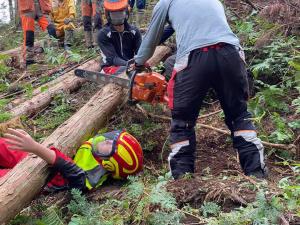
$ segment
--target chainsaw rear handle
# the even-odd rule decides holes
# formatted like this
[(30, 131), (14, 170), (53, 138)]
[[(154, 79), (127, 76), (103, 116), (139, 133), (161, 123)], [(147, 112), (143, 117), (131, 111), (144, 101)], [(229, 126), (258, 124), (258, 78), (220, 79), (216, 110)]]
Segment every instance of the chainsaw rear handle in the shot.
[(135, 61), (133, 57), (132, 59), (131, 59), (127, 61), (126, 70), (126, 74), (130, 80), (129, 93), (128, 104), (130, 105), (134, 105), (138, 103), (138, 101), (133, 99), (132, 98), (132, 92), (134, 84), (134, 81), (137, 74), (137, 72), (134, 68)]
[[(129, 96), (128, 103), (132, 105), (136, 104), (137, 102), (137, 101), (132, 99), (132, 92), (134, 84), (134, 81), (137, 74), (137, 71), (135, 70), (131, 71), (130, 74), (129, 78), (130, 78), (129, 94)], [(126, 74), (128, 75), (129, 75), (129, 74)]]

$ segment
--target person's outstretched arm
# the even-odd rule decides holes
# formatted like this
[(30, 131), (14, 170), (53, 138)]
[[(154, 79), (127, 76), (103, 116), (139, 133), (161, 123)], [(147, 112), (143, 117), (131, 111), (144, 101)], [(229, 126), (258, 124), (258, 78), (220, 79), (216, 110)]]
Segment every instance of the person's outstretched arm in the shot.
[(8, 145), (8, 149), (15, 150), (32, 153), (38, 156), (47, 162), (51, 167), (55, 171), (60, 172), (63, 177), (68, 181), (68, 187), (71, 188), (83, 189), (86, 187), (85, 184), (86, 175), (84, 171), (74, 163), (71, 159), (55, 148), (51, 146), (51, 149), (45, 147), (34, 140), (28, 133), (23, 130), (17, 129), (13, 129), (9, 128), (7, 132), (4, 136)]
[(34, 140), (28, 133), (23, 130), (19, 129), (13, 129), (9, 128), (7, 132), (4, 136), (7, 140), (6, 141), (8, 145), (8, 149), (12, 150), (16, 150), (26, 152), (32, 153), (38, 156), (44, 160), (49, 164), (54, 164), (56, 157), (56, 156), (55, 152), (45, 147)]

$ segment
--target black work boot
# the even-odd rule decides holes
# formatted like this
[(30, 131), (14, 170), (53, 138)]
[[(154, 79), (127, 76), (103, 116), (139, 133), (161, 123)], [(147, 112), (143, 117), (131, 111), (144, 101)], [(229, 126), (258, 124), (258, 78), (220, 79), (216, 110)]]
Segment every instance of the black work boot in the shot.
[(266, 166), (264, 162), (264, 148), (262, 144), (260, 139), (257, 136), (255, 131), (253, 130), (249, 130), (251, 131), (240, 131), (234, 132), (233, 143), (233, 147), (237, 149), (239, 156), (240, 163), (245, 175), (250, 176), (254, 176), (261, 179), (263, 178), (267, 178), (267, 170)]

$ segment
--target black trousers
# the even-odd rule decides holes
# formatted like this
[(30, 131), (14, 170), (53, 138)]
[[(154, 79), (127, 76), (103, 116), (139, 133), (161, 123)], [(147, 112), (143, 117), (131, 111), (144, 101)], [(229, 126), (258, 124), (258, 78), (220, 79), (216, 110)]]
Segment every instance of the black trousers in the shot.
[[(189, 56), (187, 66), (179, 72), (174, 70), (168, 86), (169, 104), (172, 114), (170, 137), (172, 151), (169, 157), (169, 163), (173, 177), (176, 178), (187, 172), (194, 172), (194, 165), (196, 144), (196, 140), (194, 127), (203, 101), (209, 89), (213, 88), (216, 92), (225, 115), (225, 123), (231, 131), (235, 146), (240, 154), (240, 159), (242, 167), (245, 173), (249, 174), (253, 171), (262, 169), (263, 158), (257, 143), (261, 141), (256, 137), (255, 128), (249, 119), (251, 115), (247, 110), (248, 89), (247, 74), (243, 60), (240, 58), (239, 53), (235, 46), (221, 43), (216, 45), (205, 48), (193, 50)], [(239, 136), (235, 140), (234, 132), (241, 131), (253, 131), (249, 138)]]
[[(102, 19), (100, 13), (96, 12), (95, 16), (93, 16), (93, 18), (90, 16), (83, 16), (83, 21), (84, 31), (88, 31), (99, 30), (102, 28)], [(94, 23), (94, 25), (93, 26), (92, 19)]]

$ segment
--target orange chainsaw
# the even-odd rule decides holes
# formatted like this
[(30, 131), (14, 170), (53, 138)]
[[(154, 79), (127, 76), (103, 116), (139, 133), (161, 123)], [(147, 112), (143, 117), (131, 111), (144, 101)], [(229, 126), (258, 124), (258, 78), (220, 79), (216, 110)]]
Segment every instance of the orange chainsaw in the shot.
[(134, 103), (136, 102), (143, 101), (148, 102), (152, 104), (160, 103), (164, 103), (168, 102), (167, 91), (167, 83), (164, 76), (156, 72), (149, 70), (145, 72), (140, 73), (136, 73), (136, 71), (130, 71), (129, 69), (130, 67), (128, 62), (126, 72), (128, 79), (120, 77), (119, 75), (111, 75), (99, 72), (90, 71), (86, 70), (78, 69), (75, 70), (75, 75), (100, 84), (104, 84), (113, 83), (125, 88), (129, 88), (129, 101)]

